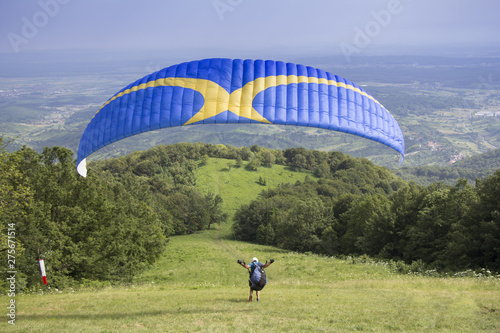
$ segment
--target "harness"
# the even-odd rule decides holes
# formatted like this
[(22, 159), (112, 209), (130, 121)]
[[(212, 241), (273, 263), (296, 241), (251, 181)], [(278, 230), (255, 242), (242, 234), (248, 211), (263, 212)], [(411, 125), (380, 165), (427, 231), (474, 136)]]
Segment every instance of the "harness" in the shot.
[(249, 286), (254, 290), (259, 291), (263, 289), (267, 283), (267, 279), (266, 274), (264, 270), (261, 266), (256, 263), (253, 266), (253, 267), (249, 273), (250, 277), (249, 282)]

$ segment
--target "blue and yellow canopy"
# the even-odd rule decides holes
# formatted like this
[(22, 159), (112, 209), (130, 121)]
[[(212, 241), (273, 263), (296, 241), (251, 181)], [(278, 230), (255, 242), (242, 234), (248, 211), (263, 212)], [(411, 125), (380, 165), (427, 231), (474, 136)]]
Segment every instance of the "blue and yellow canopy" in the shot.
[(83, 133), (78, 150), (77, 169), (82, 176), (86, 176), (86, 157), (100, 148), (118, 140), (143, 132), (169, 127), (208, 123), (260, 123), (318, 127), (358, 135), (384, 144), (396, 150), (404, 157), (404, 138), (399, 125), (390, 113), (374, 98), (352, 82), (319, 69), (295, 64), (276, 61), (229, 59), (216, 58), (188, 62), (171, 66), (146, 76), (124, 88), (105, 103), (92, 119)]

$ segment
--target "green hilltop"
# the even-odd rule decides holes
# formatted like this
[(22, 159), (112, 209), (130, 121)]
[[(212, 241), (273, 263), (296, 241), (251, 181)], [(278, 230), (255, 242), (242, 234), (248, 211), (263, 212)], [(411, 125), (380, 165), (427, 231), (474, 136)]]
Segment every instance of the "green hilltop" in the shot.
[(202, 193), (207, 192), (211, 192), (219, 195), (223, 198), (222, 206), (226, 213), (233, 217), (238, 208), (256, 199), (261, 192), (270, 188), (274, 188), (283, 183), (294, 183), (303, 181), (308, 177), (312, 177), (312, 173), (306, 170), (302, 171), (296, 170), (292, 170), (288, 167), (283, 165), (274, 165), (271, 167), (261, 167), (254, 171), (250, 171), (243, 167), (235, 167), (235, 160), (222, 158), (209, 158), (206, 163), (195, 170), (195, 175), (197, 180), (196, 186)]
[[(194, 331), (251, 332), (256, 322), (270, 332), (295, 331), (350, 332), (354, 331), (477, 332), (498, 332), (500, 300), (499, 276), (485, 267), (461, 267), (440, 271), (434, 269), (450, 263), (442, 260), (457, 254), (476, 260), (470, 253), (460, 252), (462, 241), (478, 245), (476, 237), (487, 236), (490, 246), (498, 237), (484, 207), (495, 207), (497, 175), (489, 176), (477, 188), (461, 183), (451, 186), (422, 186), (409, 184), (365, 159), (353, 158), (341, 153), (327, 153), (302, 149), (268, 150), (261, 147), (241, 148), (196, 143), (163, 146), (117, 158), (90, 163), (88, 178), (77, 176), (70, 150), (58, 147), (47, 148), (40, 154), (28, 148), (0, 154), (2, 207), (2, 248), (7, 247), (7, 231), (10, 227), (16, 231), (16, 326), (0, 323), (13, 331), (95, 332), (150, 331), (172, 332)], [(270, 259), (277, 261), (266, 269), (269, 281), (262, 293), (260, 302), (248, 302), (248, 273), (236, 263), (237, 259), (249, 261), (255, 255), (263, 262)], [(457, 214), (484, 220), (477, 233), (457, 232), (469, 226), (469, 219), (456, 221)], [(48, 287), (40, 286), (36, 249), (46, 261)], [(399, 255), (421, 255), (420, 261), (397, 256), (398, 245), (408, 241), (407, 251)], [(439, 238), (431, 239), (423, 230), (439, 230)], [(427, 247), (411, 248), (417, 243), (438, 246), (425, 253)], [(13, 297), (6, 294), (0, 296), (1, 304), (8, 304)], [(403, 236), (399, 238), (384, 238), (388, 235)], [(440, 255), (437, 262), (432, 251)], [(445, 243), (451, 237), (458, 241)]]

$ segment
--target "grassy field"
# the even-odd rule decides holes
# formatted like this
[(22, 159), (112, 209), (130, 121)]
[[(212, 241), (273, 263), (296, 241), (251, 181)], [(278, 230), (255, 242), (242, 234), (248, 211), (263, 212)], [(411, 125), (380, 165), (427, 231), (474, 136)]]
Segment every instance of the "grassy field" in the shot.
[[(0, 326), (0, 331), (28, 332), (252, 332), (261, 329), (272, 332), (351, 332), (355, 331), (378, 332), (500, 332), (500, 282), (498, 278), (479, 277), (443, 278), (398, 274), (388, 264), (354, 258), (342, 259), (294, 253), (274, 248), (232, 240), (230, 223), (196, 235), (172, 237), (166, 251), (158, 262), (140, 275), (129, 285), (113, 286), (89, 283), (76, 290), (44, 290), (44, 293), (18, 294), (16, 298), (16, 326), (9, 325), (6, 316)], [(256, 172), (227, 166), (234, 161), (220, 159), (209, 159), (208, 163), (197, 170), (198, 187), (203, 191), (218, 193), (224, 198), (224, 209), (232, 215), (241, 202), (248, 202), (266, 188), (258, 183), (260, 177), (266, 179), (269, 186), (277, 186), (271, 179), (279, 179), (278, 175), (287, 175), (291, 182), (304, 179), (308, 174), (291, 171), (281, 166), (262, 167)], [(248, 302), (248, 273), (236, 263), (237, 259), (249, 260), (255, 255), (263, 262), (272, 258), (277, 261), (266, 270), (269, 282), (261, 296), (261, 302)], [(6, 313), (10, 298), (4, 295), (0, 297)]]
[[(500, 332), (500, 281), (490, 278), (436, 278), (395, 274), (387, 265), (323, 257), (314, 255), (291, 253), (274, 248), (233, 241), (219, 241), (216, 229), (197, 235), (181, 236), (172, 238), (167, 250), (161, 259), (155, 266), (139, 275), (132, 285), (99, 288), (85, 287), (78, 291), (66, 290), (16, 296), (16, 326), (8, 325), (6, 316), (0, 325), (0, 331), (27, 332), (245, 332), (252, 332), (260, 329), (272, 332), (351, 332), (355, 331), (378, 332)], [(273, 258), (277, 261), (267, 269), (268, 284), (262, 292), (261, 302), (248, 302), (248, 273), (236, 263), (236, 257), (248, 260), (255, 255), (262, 261)], [(9, 298), (3, 295), (0, 299), (5, 311)]]
[[(309, 172), (295, 172), (284, 166), (280, 165), (274, 165), (270, 168), (265, 167), (261, 167), (256, 171), (249, 171), (242, 167), (228, 167), (228, 164), (234, 165), (236, 160), (231, 160), (219, 158), (210, 158), (207, 164), (198, 168), (195, 172), (197, 183), (197, 187), (202, 193), (211, 192), (220, 195), (223, 200), (222, 207), (228, 213), (231, 218), (241, 205), (250, 203), (254, 199), (256, 199), (259, 193), (268, 188), (276, 188), (284, 178), (286, 182), (291, 183), (304, 180), (306, 176), (311, 175)], [(266, 181), (266, 186), (259, 184), (260, 177)], [(248, 163), (244, 161), (244, 166)]]

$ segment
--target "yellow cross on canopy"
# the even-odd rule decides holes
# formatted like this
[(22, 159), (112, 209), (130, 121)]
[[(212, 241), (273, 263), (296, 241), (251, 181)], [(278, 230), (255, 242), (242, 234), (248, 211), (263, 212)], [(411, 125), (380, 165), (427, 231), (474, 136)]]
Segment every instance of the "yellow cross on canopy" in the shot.
[(295, 83), (311, 83), (332, 85), (355, 91), (371, 99), (379, 104), (374, 98), (358, 88), (352, 86), (341, 82), (324, 78), (292, 75), (280, 75), (274, 76), (261, 77), (249, 82), (242, 87), (230, 93), (217, 83), (206, 79), (193, 78), (173, 77), (162, 78), (134, 86), (119, 93), (105, 103), (99, 110), (114, 100), (132, 92), (147, 88), (165, 86), (170, 86), (186, 88), (194, 90), (200, 93), (204, 98), (204, 104), (198, 112), (183, 125), (192, 124), (215, 116), (223, 112), (228, 111), (233, 113), (238, 116), (265, 123), (272, 123), (254, 109), (252, 104), (256, 95), (268, 88)]

